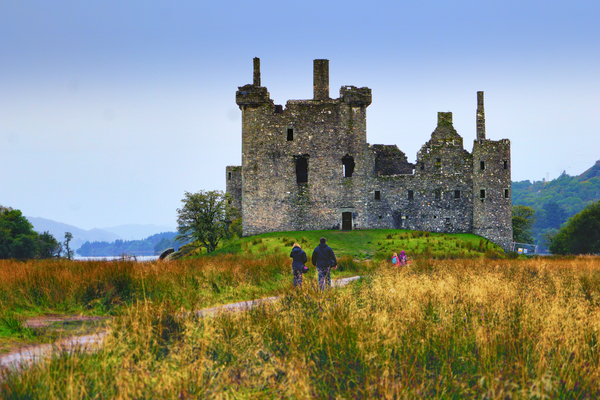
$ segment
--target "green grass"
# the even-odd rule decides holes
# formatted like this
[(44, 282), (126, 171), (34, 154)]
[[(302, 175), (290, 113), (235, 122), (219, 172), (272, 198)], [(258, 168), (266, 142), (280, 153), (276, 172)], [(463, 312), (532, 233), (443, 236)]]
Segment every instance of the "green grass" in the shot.
[(428, 258), (438, 259), (477, 258), (485, 256), (489, 258), (503, 258), (503, 252), (501, 248), (484, 238), (471, 234), (449, 234), (402, 230), (365, 230), (339, 231), (335, 230), (283, 232), (267, 233), (259, 235), (226, 241), (217, 250), (216, 254), (239, 253), (257, 256), (263, 254), (289, 254), (295, 242), (299, 243), (307, 253), (309, 260), (313, 249), (318, 245), (320, 237), (326, 237), (328, 245), (332, 247), (337, 257), (349, 257), (359, 260), (389, 261), (393, 253), (405, 250), (411, 259)]

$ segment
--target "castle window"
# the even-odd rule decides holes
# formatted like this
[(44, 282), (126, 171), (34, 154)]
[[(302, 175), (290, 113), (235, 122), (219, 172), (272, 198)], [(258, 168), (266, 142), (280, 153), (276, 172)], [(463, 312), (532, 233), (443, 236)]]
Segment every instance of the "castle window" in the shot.
[(435, 199), (441, 199), (441, 190), (439, 189), (437, 189), (434, 191), (435, 195)]
[(480, 161), (480, 168), (481, 170), (485, 170), (485, 161)]
[(445, 218), (445, 221), (446, 225), (450, 225), (450, 218)]
[(424, 163), (421, 163), (420, 166), (420, 170), (424, 170), (425, 168), (424, 167)]
[(294, 129), (292, 127), (288, 127), (287, 130), (287, 141), (293, 141), (294, 139)]
[(381, 198), (380, 191), (375, 191), (374, 194), (374, 199), (376, 200), (380, 200)]
[(343, 168), (343, 173), (344, 177), (352, 177), (355, 165), (355, 163), (353, 157), (347, 154), (342, 158)]
[(485, 199), (486, 197), (486, 191), (485, 189), (481, 189), (480, 192), (480, 199)]
[(299, 156), (301, 157), (296, 157), (296, 169), (297, 183), (299, 184), (308, 182), (308, 156)]
[(383, 216), (379, 215), (379, 219), (382, 219), (382, 217)]
[(507, 160), (503, 160), (503, 169), (506, 170), (508, 169), (508, 162)]
[(435, 167), (438, 169), (442, 168), (441, 167), (441, 158), (436, 158), (435, 161)]
[(232, 179), (232, 175), (231, 172), (228, 172), (228, 180), (231, 180)]
[(454, 197), (455, 199), (459, 199), (461, 197), (461, 193), (460, 190), (455, 190), (454, 193)]
[(414, 194), (413, 190), (408, 190), (408, 200), (413, 200), (414, 196)]
[(504, 198), (509, 198), (510, 194), (509, 189), (504, 189)]

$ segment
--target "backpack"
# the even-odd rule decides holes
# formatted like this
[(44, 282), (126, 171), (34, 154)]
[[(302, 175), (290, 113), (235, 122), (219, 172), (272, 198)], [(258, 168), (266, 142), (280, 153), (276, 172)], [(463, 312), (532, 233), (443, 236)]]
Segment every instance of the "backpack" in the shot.
[(392, 262), (394, 265), (397, 264), (398, 261), (396, 257), (393, 257), (392, 260)]

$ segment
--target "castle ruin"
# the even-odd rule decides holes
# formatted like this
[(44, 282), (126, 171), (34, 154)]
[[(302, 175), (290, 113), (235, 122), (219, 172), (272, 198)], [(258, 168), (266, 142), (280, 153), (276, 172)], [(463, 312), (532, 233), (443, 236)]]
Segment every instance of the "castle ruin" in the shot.
[(343, 86), (337, 99), (329, 98), (329, 60), (314, 60), (314, 98), (309, 100), (288, 100), (284, 108), (271, 100), (266, 87), (261, 86), (260, 59), (254, 58), (254, 83), (239, 87), (235, 99), (242, 112), (242, 165), (226, 167), (227, 192), (232, 196), (233, 205), (241, 210), (244, 236), (276, 231), (378, 229), (403, 229), (453, 233), (473, 233), (486, 238), (506, 249), (512, 240), (511, 209), (511, 174), (510, 141), (506, 139), (495, 141), (486, 138), (483, 93), (477, 91), (476, 136), (471, 154), (463, 148), (463, 138), (454, 130), (451, 112), (439, 112), (437, 126), (430, 138), (419, 150), (414, 164), (394, 145), (369, 145), (366, 134), (366, 110), (372, 101), (371, 89)]

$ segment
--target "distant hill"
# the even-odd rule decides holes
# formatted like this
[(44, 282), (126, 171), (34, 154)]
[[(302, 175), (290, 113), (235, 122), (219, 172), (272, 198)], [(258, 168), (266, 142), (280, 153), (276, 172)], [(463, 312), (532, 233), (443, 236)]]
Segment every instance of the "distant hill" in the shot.
[(566, 220), (579, 212), (589, 204), (600, 200), (600, 159), (590, 168), (578, 176), (571, 176), (563, 172), (558, 178), (551, 181), (528, 181), (512, 182), (512, 204), (529, 206), (536, 210), (536, 216), (537, 220), (534, 226), (533, 235), (536, 239), (536, 244), (542, 244), (542, 238), (545, 233), (553, 229), (558, 229)]
[(149, 237), (158, 233), (175, 231), (175, 227), (168, 227), (151, 224), (139, 225), (141, 224), (127, 224), (113, 227), (108, 227), (100, 228), (104, 231), (110, 232), (119, 236), (125, 240), (140, 240), (145, 239)]
[(65, 232), (70, 232), (73, 236), (71, 243), (72, 249), (77, 249), (86, 242), (105, 241), (112, 242), (123, 238), (122, 237), (114, 233), (95, 228), (90, 230), (86, 230), (67, 224), (43, 218), (35, 217), (26, 217), (34, 227), (34, 230), (40, 233), (47, 231), (49, 232), (60, 242), (64, 241)]
[(177, 251), (182, 244), (174, 240), (178, 233), (176, 232), (161, 232), (148, 237), (142, 240), (117, 240), (113, 242), (86, 242), (76, 251), (78, 255), (88, 257), (102, 257), (117, 256), (125, 254), (129, 255), (144, 256), (158, 255), (164, 250), (173, 246)]

